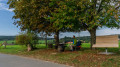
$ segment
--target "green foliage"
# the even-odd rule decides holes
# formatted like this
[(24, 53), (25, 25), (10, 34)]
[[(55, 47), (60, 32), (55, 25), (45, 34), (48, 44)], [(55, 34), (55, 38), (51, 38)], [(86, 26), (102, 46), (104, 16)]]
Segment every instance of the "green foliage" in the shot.
[(10, 8), (14, 8), (15, 9), (14, 12), (15, 14), (13, 18), (16, 19), (20, 19), (18, 20), (17, 20), (13, 23), (16, 24), (18, 26), (20, 26), (21, 30), (25, 30), (27, 29), (38, 32), (44, 31), (42, 32), (53, 32), (54, 29), (57, 29), (53, 27), (49, 20), (47, 19), (46, 18), (50, 16), (51, 13), (50, 13), (52, 10), (52, 8), (49, 8), (49, 6), (50, 0), (17, 0), (19, 1), (15, 0), (9, 0), (8, 3)]
[(91, 29), (100, 27), (104, 26), (111, 27), (119, 27), (119, 9), (119, 0), (113, 1), (115, 0), (9, 0), (8, 3), (10, 7), (15, 9), (14, 12), (15, 14), (14, 19), (20, 19), (15, 22), (16, 25), (17, 23), (19, 27), (20, 26), (22, 30), (27, 29), (28, 29), (40, 32), (42, 31), (51, 32), (59, 30), (64, 31), (62, 30), (71, 29), (78, 29), (79, 27), (79, 30), (83, 29), (87, 30), (91, 30)]
[(80, 28), (80, 30), (84, 28), (86, 30), (91, 30), (91, 29), (105, 26), (110, 27), (119, 27), (119, 8), (118, 10), (119, 1), (117, 0), (116, 1), (110, 0), (63, 0), (58, 2), (59, 8), (55, 8), (55, 9), (52, 13), (52, 15), (50, 19), (53, 23), (53, 21), (55, 22), (54, 25), (55, 27), (55, 25), (59, 27), (60, 28), (64, 27), (65, 26), (69, 28)]
[(28, 44), (31, 45), (32, 48), (35, 48), (35, 45), (38, 44), (38, 37), (36, 33), (21, 33), (20, 35), (16, 36), (16, 42), (17, 44), (26, 45), (27, 47)]
[[(66, 5), (66, 2), (68, 2), (67, 4), (71, 5), (72, 3), (73, 1), (72, 2), (61, 0), (63, 1), (59, 0), (28, 0), (30, 1), (26, 0), (9, 0), (8, 3), (10, 8), (14, 8), (15, 9), (14, 12), (15, 14), (13, 18), (16, 19), (17, 19), (14, 24), (15, 24), (19, 26), (20, 26), (21, 30), (29, 29), (30, 30), (39, 32), (43, 31), (48, 32), (65, 31), (68, 31), (66, 30), (71, 29), (69, 28), (74, 29), (72, 28), (71, 27), (73, 26), (73, 22), (76, 21), (77, 23), (77, 20), (75, 19), (69, 19), (73, 17), (74, 13), (74, 11), (70, 10), (67, 14), (62, 11), (63, 7), (62, 5)], [(75, 8), (74, 4), (75, 5), (74, 3), (72, 6), (74, 6), (74, 8)], [(71, 6), (68, 8), (71, 9)], [(67, 13), (67, 8), (66, 11)], [(66, 16), (67, 15), (69, 16)], [(69, 21), (66, 21), (67, 20)]]
[[(78, 1), (72, 0), (66, 0), (58, 1), (50, 0), (54, 2), (54, 5), (57, 5), (57, 7), (55, 6), (51, 7), (55, 10), (51, 12), (51, 16), (49, 18), (51, 23), (54, 22), (53, 25), (56, 29), (57, 26), (58, 30), (62, 30), (61, 29), (65, 31), (74, 31), (78, 28), (81, 28), (82, 26), (81, 22), (79, 22), (77, 17), (79, 17), (76, 15), (80, 15), (75, 12), (81, 10), (76, 8), (80, 8), (78, 7), (77, 6), (77, 2), (79, 2), (79, 0)], [(78, 23), (80, 24), (77, 24)]]

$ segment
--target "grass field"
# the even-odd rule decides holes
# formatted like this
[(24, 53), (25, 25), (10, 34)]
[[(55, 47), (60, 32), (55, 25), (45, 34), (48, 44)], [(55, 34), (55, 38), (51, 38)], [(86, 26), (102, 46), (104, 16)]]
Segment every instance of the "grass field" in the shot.
[[(10, 40), (6, 42), (9, 44), (11, 44), (13, 41), (15, 44), (15, 40)], [(1, 44), (6, 41), (0, 41), (0, 45)]]
[[(8, 40), (7, 43), (10, 44), (14, 42), (15, 43), (17, 42), (14, 40)], [(38, 43), (40, 44), (44, 44), (45, 42), (45, 40), (39, 40)], [(46, 42), (50, 43), (54, 41), (53, 40), (49, 40)], [(0, 45), (1, 44), (6, 41), (0, 41)]]
[(89, 43), (85, 43), (82, 45), (82, 49), (79, 51), (72, 51), (74, 52), (69, 51), (69, 48), (67, 47), (64, 52), (60, 53), (56, 52), (58, 51), (54, 49), (50, 49), (46, 48), (47, 47), (43, 44), (40, 44), (36, 46), (40, 49), (38, 49), (33, 51), (28, 52), (26, 51), (26, 47), (19, 45), (8, 45), (6, 49), (5, 49), (2, 47), (0, 47), (0, 53), (10, 54), (22, 56), (34, 58), (44, 60), (50, 61), (62, 64), (64, 64), (77, 67), (120, 67), (120, 53), (119, 48), (109, 48), (108, 50), (111, 52), (117, 53), (114, 55), (102, 55), (96, 54), (105, 50), (105, 48), (99, 48), (95, 50), (91, 50), (89, 49), (90, 45)]

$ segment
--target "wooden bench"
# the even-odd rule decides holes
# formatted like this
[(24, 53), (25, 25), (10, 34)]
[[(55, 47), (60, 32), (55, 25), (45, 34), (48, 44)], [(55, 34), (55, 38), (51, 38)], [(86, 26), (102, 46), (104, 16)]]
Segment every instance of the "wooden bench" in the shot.
[(97, 36), (96, 39), (96, 44), (95, 44), (91, 47), (96, 48), (106, 48), (105, 52), (101, 52), (98, 54), (102, 54), (109, 55), (114, 54), (116, 53), (108, 52), (107, 48), (118, 48), (119, 46), (118, 42), (119, 43), (118, 35), (109, 35), (107, 36)]
[(107, 48), (115, 48), (119, 47), (119, 43), (118, 45), (119, 42), (118, 35), (110, 35), (106, 36), (97, 36), (96, 39), (96, 44), (95, 44), (91, 47), (96, 48), (96, 47), (99, 48), (104, 48), (102, 47)]

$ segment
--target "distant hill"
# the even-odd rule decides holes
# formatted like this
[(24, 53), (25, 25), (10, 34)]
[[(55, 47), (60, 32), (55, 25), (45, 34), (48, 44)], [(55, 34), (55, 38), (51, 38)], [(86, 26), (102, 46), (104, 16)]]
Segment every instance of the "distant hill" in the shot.
[(0, 41), (3, 40), (1, 41), (6, 40), (13, 40), (17, 37), (15, 36), (0, 36)]

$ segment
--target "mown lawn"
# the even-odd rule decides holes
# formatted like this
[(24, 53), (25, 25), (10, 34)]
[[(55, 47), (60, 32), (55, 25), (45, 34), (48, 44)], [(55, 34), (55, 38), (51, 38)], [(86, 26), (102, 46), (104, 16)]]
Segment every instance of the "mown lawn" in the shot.
[(99, 48), (95, 50), (91, 50), (89, 49), (90, 45), (89, 43), (85, 43), (82, 45), (82, 49), (79, 51), (74, 51), (72, 52), (68, 49), (70, 48), (66, 48), (65, 52), (59, 53), (56, 51), (58, 50), (52, 49), (45, 48), (47, 47), (43, 44), (41, 44), (37, 46), (39, 49), (32, 51), (28, 52), (26, 51), (26, 47), (19, 45), (10, 45), (6, 47), (8, 48), (4, 49), (3, 47), (0, 47), (0, 53), (10, 54), (22, 56), (34, 58), (43, 60), (50, 61), (62, 64), (64, 64), (77, 67), (120, 67), (120, 53), (119, 48), (109, 48), (108, 50), (111, 52), (117, 53), (114, 55), (99, 55), (98, 53), (103, 51), (106, 49), (102, 48)]

